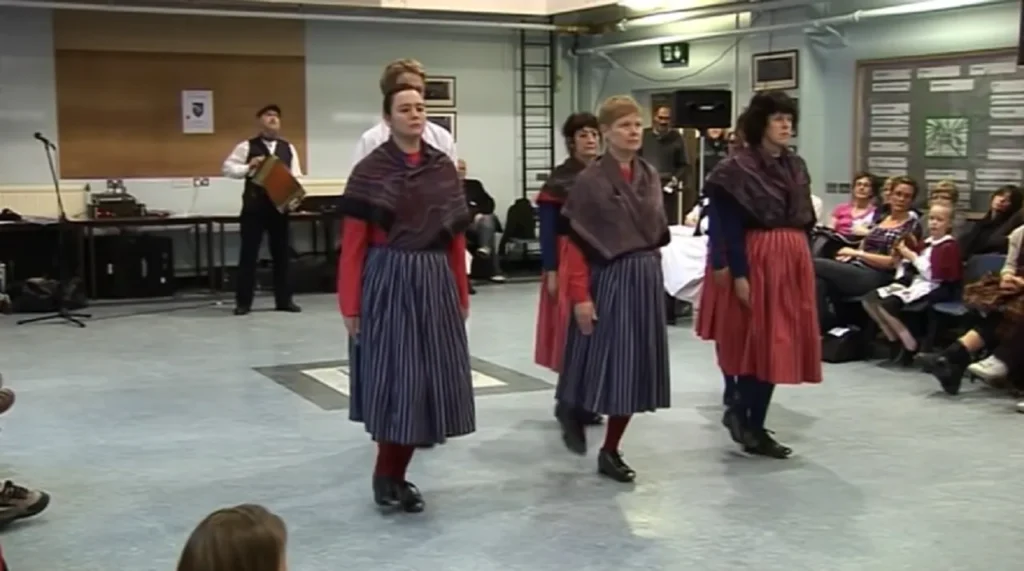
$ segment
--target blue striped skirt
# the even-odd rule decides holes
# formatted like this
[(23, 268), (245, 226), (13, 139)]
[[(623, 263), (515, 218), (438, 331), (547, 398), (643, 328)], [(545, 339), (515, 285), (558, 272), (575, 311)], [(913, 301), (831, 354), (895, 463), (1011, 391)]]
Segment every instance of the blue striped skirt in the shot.
[(574, 318), (570, 319), (563, 369), (558, 381), (555, 399), (571, 407), (598, 414), (616, 416), (670, 407), (670, 380), (663, 280), (660, 260), (656, 252), (641, 252), (622, 257), (605, 266), (592, 266), (590, 288), (597, 318), (592, 334), (588, 336), (581, 334)]
[(443, 443), (447, 438), (475, 432), (475, 408), (467, 336), (459, 305), (456, 284), (445, 251), (410, 251), (376, 246), (368, 251), (362, 282), (360, 331), (356, 339), (350, 339), (350, 419), (362, 423), (375, 441), (410, 445)]

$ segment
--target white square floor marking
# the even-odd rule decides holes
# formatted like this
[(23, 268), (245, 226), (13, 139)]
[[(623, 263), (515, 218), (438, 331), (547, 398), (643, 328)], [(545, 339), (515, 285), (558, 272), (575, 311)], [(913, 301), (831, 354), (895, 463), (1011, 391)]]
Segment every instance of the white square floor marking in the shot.
[[(342, 367), (331, 367), (302, 370), (302, 373), (315, 379), (324, 385), (346, 396), (350, 396), (350, 385), (348, 371), (348, 366)], [(491, 376), (474, 370), (472, 374), (472, 384), (474, 388), (488, 388), (501, 387), (507, 384)]]

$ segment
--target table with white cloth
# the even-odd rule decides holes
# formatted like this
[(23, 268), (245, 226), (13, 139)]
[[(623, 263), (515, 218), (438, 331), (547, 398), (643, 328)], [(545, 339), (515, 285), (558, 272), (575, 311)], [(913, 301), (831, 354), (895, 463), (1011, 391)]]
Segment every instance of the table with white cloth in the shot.
[(699, 299), (707, 260), (708, 239), (706, 235), (694, 236), (696, 228), (691, 226), (675, 225), (669, 227), (671, 238), (669, 244), (661, 248), (661, 257), (665, 292), (673, 298), (696, 305)]

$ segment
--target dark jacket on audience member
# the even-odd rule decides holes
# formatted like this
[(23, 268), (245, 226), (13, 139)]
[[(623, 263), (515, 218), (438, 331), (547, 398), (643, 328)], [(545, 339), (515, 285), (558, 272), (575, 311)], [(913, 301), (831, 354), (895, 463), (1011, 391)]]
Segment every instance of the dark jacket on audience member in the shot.
[(1008, 237), (1010, 233), (1024, 222), (1024, 217), (1020, 209), (1020, 197), (1015, 200), (1011, 199), (1011, 205), (1007, 210), (994, 216), (991, 210), (980, 220), (971, 225), (957, 237), (963, 259), (982, 254), (1006, 254), (1008, 247)]
[(471, 215), (482, 214), (494, 214), (495, 207), (495, 203), (493, 199), (487, 192), (480, 181), (475, 179), (463, 179), (463, 188), (466, 195), (467, 202)]

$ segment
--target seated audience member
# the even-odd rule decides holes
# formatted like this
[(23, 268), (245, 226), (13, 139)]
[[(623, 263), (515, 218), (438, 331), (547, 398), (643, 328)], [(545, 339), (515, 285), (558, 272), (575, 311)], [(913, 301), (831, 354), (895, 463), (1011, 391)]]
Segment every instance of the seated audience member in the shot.
[(845, 236), (866, 236), (873, 225), (876, 207), (874, 201), (875, 197), (874, 178), (870, 173), (860, 172), (854, 175), (850, 201), (835, 206), (826, 225), (834, 230), (839, 234)]
[(248, 504), (218, 510), (208, 515), (192, 532), (185, 545), (177, 566), (177, 571), (287, 571), (286, 561), (287, 529), (282, 519), (261, 506)]
[(958, 201), (959, 193), (955, 183), (950, 180), (941, 180), (929, 192), (928, 202), (929, 207), (937, 201), (943, 202), (955, 211)]
[(967, 285), (964, 292), (964, 303), (973, 309), (972, 315), (977, 321), (976, 325), (940, 353), (933, 362), (932, 372), (949, 395), (957, 395), (960, 389), (964, 372), (972, 362), (975, 355), (984, 349), (996, 349), (1005, 332), (1024, 320), (1024, 267), (1021, 262), (1024, 227), (1019, 227), (1010, 234), (1007, 258), (999, 276), (987, 276), (977, 282)]
[(918, 350), (917, 341), (899, 317), (902, 309), (908, 304), (922, 301), (933, 303), (950, 300), (955, 294), (957, 285), (962, 277), (962, 265), (958, 246), (951, 234), (953, 210), (949, 204), (940, 200), (932, 204), (928, 214), (928, 237), (920, 243), (921, 248), (912, 248), (914, 241), (911, 235), (896, 244), (895, 253), (899, 260), (894, 283), (870, 292), (862, 302), (867, 313), (878, 325), (892, 347), (889, 361), (905, 366), (911, 365)]
[(482, 258), (491, 261), (491, 281), (498, 282), (506, 281), (501, 271), (497, 239), (497, 233), (502, 231), (501, 225), (495, 213), (495, 203), (493, 199), (487, 192), (479, 180), (466, 178), (467, 168), (464, 160), (459, 159), (457, 163), (458, 173), (463, 182), (463, 186), (470, 212), (473, 219), (467, 235), (468, 240), (475, 248), (475, 253)]
[[(990, 356), (967, 367), (967, 371), (989, 384), (996, 385), (1006, 380), (1011, 380), (1014, 387), (1021, 388), (1024, 383), (1024, 341), (1024, 322), (1019, 322), (1013, 325), (1012, 329), (1005, 338), (1000, 341)], [(1024, 412), (1024, 400), (1017, 407), (1019, 412)]]
[(889, 196), (889, 212), (863, 239), (859, 248), (845, 247), (839, 249), (834, 259), (814, 258), (814, 267), (817, 280), (817, 300), (821, 330), (827, 331), (836, 325), (836, 318), (831, 308), (832, 302), (838, 299), (864, 295), (891, 282), (899, 259), (893, 250), (898, 242), (911, 235), (917, 236), (920, 232), (917, 217), (910, 215), (910, 206), (917, 194), (917, 183), (909, 177), (897, 177)]
[(895, 181), (897, 177), (893, 176), (887, 178), (882, 182), (876, 206), (873, 223), (876, 224), (888, 215), (890, 211), (889, 202), (889, 198)]
[(992, 194), (988, 210), (983, 218), (977, 221), (957, 236), (964, 261), (973, 255), (990, 254), (1006, 254), (1008, 247), (1008, 238), (1011, 232), (1024, 222), (1024, 216), (1021, 211), (1022, 205), (1022, 195), (1020, 189), (1012, 184), (1000, 188)]
[[(27, 488), (17, 485), (10, 480), (2, 480), (0, 484), (0, 530), (15, 521), (37, 515), (46, 509), (50, 501), (50, 497), (46, 492)], [(7, 412), (13, 405), (15, 401), (15, 394), (12, 389), (3, 386), (0, 390), (0, 414)], [(0, 387), (3, 383), (3, 378), (0, 374)]]

